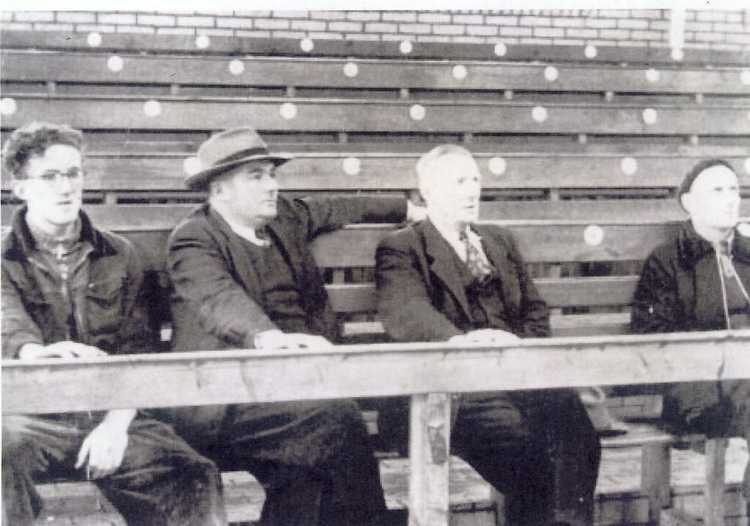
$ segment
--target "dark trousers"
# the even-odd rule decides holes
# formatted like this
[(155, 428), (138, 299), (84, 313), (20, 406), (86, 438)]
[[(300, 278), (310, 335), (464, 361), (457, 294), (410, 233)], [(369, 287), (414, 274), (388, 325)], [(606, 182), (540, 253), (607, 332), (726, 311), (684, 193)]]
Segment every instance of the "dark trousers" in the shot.
[[(267, 493), (260, 524), (267, 526), (342, 526), (378, 524), (385, 511), (385, 503), (379, 476), (379, 470), (358, 405), (352, 401), (327, 402), (299, 402), (264, 404), (248, 404), (228, 406), (217, 438), (208, 443), (185, 428), (184, 436), (223, 469), (247, 470), (260, 481)], [(178, 419), (181, 432), (183, 426), (190, 427), (183, 411)]]
[[(93, 481), (121, 514), (129, 525), (168, 526), (221, 526), (227, 524), (223, 503), (220, 475), (216, 466), (191, 448), (167, 425), (150, 419), (136, 418), (128, 429), (128, 443), (121, 466), (110, 476)], [(55, 476), (73, 476), (81, 481), (86, 475), (73, 469), (83, 441), (98, 421), (81, 414), (52, 417), (8, 416), (3, 417), (2, 468), (3, 514), (9, 525), (29, 525), (42, 508), (42, 503), (33, 482), (44, 474)]]
[[(464, 394), (454, 397), (452, 408), (454, 417), (451, 439), (451, 451), (466, 461), (488, 482), (506, 497), (506, 518), (510, 526), (545, 526), (556, 522), (578, 526), (593, 525), (594, 494), (600, 458), (600, 445), (597, 435), (577, 394), (569, 389), (502, 393), (498, 392)], [(385, 441), (403, 451), (408, 435), (407, 427), (408, 403), (407, 399), (390, 399), (379, 404), (381, 432), (388, 434)]]
[[(667, 387), (664, 399), (664, 416), (677, 432), (691, 433), (696, 432), (705, 434), (709, 437), (744, 437), (750, 446), (750, 380), (727, 380), (720, 382), (691, 382), (671, 385)], [(744, 472), (743, 493), (748, 502), (748, 509), (750, 513), (750, 463), (748, 463)]]

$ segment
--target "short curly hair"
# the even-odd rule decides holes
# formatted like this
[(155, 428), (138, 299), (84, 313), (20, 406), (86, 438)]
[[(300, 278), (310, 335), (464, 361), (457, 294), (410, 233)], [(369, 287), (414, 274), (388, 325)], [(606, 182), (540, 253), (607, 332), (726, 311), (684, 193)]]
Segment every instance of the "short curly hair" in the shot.
[(82, 151), (84, 146), (83, 133), (67, 125), (33, 121), (15, 130), (8, 139), (3, 148), (3, 166), (6, 173), (17, 179), (25, 178), (24, 167), (30, 158), (37, 155), (43, 155), (46, 149), (56, 144), (68, 145)]

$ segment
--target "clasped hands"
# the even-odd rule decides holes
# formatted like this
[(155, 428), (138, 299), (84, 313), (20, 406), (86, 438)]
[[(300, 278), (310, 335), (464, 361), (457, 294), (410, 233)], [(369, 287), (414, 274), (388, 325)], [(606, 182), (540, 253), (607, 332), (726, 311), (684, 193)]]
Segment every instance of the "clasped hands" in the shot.
[(501, 345), (509, 345), (521, 341), (521, 338), (510, 332), (498, 329), (478, 329), (454, 336), (447, 340), (451, 343), (468, 344)]

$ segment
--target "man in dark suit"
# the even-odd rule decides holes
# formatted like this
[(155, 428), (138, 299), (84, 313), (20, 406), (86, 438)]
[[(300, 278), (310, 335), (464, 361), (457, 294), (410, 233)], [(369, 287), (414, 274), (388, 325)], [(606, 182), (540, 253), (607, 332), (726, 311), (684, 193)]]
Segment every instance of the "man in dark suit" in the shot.
[[(497, 226), (477, 225), (482, 177), (470, 151), (458, 146), (442, 145), (423, 156), (417, 164), (420, 191), (426, 203), (428, 220), (395, 232), (381, 242), (376, 255), (376, 274), (379, 312), (388, 333), (398, 341), (444, 341), (504, 345), (525, 337), (547, 336), (550, 330), (546, 305), (540, 297), (510, 234)], [(542, 391), (463, 394), (455, 402), (456, 417), (451, 439), (453, 451), (469, 462), (484, 478), (507, 497), (506, 511), (510, 525), (527, 526), (556, 524), (591, 525), (593, 518), (593, 496), (599, 460), (599, 443), (593, 427), (575, 391), (558, 389)]]
[[(203, 143), (197, 153), (202, 169), (186, 178), (188, 187), (208, 190), (208, 201), (178, 225), (168, 241), (168, 267), (174, 290), (171, 300), (174, 325), (173, 349), (181, 351), (238, 348), (270, 350), (327, 347), (337, 339), (335, 319), (309, 244), (319, 234), (355, 222), (402, 222), (409, 206), (404, 199), (354, 197), (330, 199), (287, 199), (280, 196), (274, 170), (289, 158), (272, 154), (252, 128), (237, 128), (218, 133)], [(177, 430), (189, 441), (223, 466), (250, 470), (264, 486), (267, 494), (261, 523), (283, 526), (341, 526), (374, 524), (385, 509), (378, 469), (358, 406), (351, 400), (184, 408), (172, 411)]]

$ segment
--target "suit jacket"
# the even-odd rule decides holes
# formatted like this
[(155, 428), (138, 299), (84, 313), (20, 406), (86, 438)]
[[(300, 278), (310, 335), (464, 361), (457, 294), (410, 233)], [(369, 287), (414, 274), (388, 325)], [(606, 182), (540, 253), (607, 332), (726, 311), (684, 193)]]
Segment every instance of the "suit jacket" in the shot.
[[(455, 252), (430, 221), (426, 221), (401, 229), (382, 240), (376, 252), (376, 277), (378, 293), (378, 311), (388, 333), (398, 341), (441, 341), (472, 330), (468, 298), (453, 265)], [(473, 225), (472, 228), (482, 237), (482, 245), (486, 255), (499, 274), (498, 288), (512, 332), (520, 336), (548, 336), (550, 331), (547, 307), (525, 269), (523, 261), (509, 232), (495, 225)]]
[[(262, 309), (262, 284), (243, 245), (245, 241), (208, 205), (203, 205), (192, 213), (175, 228), (168, 241), (168, 268), (173, 287), (171, 302), (174, 331), (171, 348), (177, 351), (241, 348), (254, 348), (254, 336), (259, 332), (277, 328)], [(311, 333), (321, 334), (335, 341), (337, 332), (334, 315), (330, 307), (322, 278), (309, 245), (316, 236), (349, 223), (374, 222), (401, 222), (406, 216), (406, 200), (394, 198), (352, 197), (329, 199), (288, 199), (280, 196), (277, 216), (268, 226), (269, 233), (279, 245), (300, 290)], [(210, 439), (215, 438), (227, 406), (178, 409), (175, 423), (181, 432), (192, 438)]]

